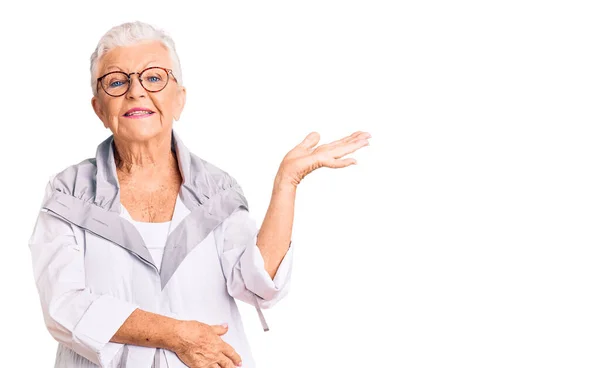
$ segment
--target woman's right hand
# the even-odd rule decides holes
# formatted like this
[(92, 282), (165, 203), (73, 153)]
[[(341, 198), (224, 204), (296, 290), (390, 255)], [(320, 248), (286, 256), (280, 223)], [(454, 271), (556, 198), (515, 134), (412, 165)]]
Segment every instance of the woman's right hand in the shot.
[(180, 360), (189, 367), (194, 368), (233, 368), (237, 366), (241, 366), (241, 358), (235, 350), (220, 337), (228, 331), (227, 325), (209, 325), (193, 320), (179, 322), (176, 328), (177, 341), (172, 351), (176, 353)]

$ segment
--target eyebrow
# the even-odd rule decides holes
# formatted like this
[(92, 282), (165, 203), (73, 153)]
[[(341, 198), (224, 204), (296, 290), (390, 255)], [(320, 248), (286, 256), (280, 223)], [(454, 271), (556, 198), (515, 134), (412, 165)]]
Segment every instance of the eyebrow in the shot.
[[(125, 71), (118, 66), (116, 65), (109, 65), (104, 71), (104, 73), (106, 73), (110, 71), (110, 69), (114, 69), (125, 72)], [(147, 68), (152, 64), (158, 62), (155, 60), (151, 60), (153, 61), (148, 62), (140, 71)], [(155, 66), (157, 66), (156, 64)]]

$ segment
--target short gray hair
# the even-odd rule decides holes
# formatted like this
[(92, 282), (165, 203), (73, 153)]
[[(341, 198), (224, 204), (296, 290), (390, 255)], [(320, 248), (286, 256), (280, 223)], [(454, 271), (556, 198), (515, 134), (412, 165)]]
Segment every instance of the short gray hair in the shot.
[(102, 36), (95, 50), (90, 57), (91, 87), (95, 96), (97, 93), (97, 79), (96, 75), (98, 63), (101, 57), (113, 48), (121, 46), (129, 46), (148, 41), (160, 41), (168, 50), (172, 60), (172, 71), (179, 84), (182, 85), (182, 75), (180, 62), (176, 51), (174, 41), (166, 32), (151, 25), (138, 21), (121, 24), (112, 28)]

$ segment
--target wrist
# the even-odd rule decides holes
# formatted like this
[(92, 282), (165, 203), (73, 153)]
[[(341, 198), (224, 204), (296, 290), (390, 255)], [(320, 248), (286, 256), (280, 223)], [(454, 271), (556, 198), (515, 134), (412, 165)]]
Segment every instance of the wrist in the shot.
[(300, 182), (294, 177), (296, 176), (292, 174), (283, 166), (281, 166), (278, 171), (275, 178), (274, 183), (274, 190), (295, 190)]
[(185, 327), (184, 325), (186, 321), (179, 320), (175, 319), (171, 319), (170, 323), (168, 325), (167, 332), (164, 336), (162, 343), (164, 345), (163, 348), (174, 352), (181, 351), (184, 345), (184, 341), (182, 332)]
[(281, 192), (290, 193), (295, 193), (297, 188), (298, 184), (289, 178), (287, 178), (284, 176), (280, 176), (278, 175), (275, 179), (274, 183), (273, 192), (276, 193), (283, 193)]

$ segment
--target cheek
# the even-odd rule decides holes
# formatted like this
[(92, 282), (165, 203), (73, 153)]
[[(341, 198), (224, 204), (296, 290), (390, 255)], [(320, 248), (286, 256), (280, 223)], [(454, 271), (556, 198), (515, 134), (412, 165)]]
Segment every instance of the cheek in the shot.
[(119, 116), (120, 118), (119, 111), (121, 111), (121, 102), (117, 100), (110, 100), (105, 106), (103, 113), (104, 117), (104, 121), (106, 125), (114, 127), (118, 126)]
[(110, 101), (112, 102), (108, 104), (107, 112), (107, 116), (111, 121), (114, 119), (118, 119), (119, 115), (119, 113), (121, 110), (121, 105), (120, 101)]
[(172, 101), (174, 100), (168, 96), (162, 96), (158, 97), (157, 95), (157, 97), (153, 99), (154, 104), (157, 110), (160, 114), (161, 116), (170, 117), (172, 116), (173, 112), (173, 105)]

